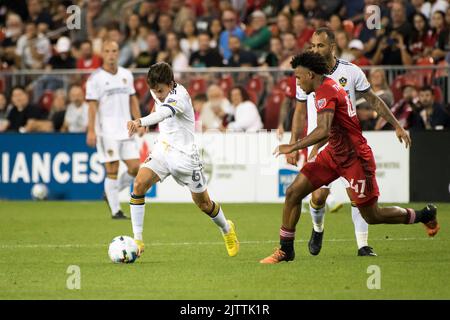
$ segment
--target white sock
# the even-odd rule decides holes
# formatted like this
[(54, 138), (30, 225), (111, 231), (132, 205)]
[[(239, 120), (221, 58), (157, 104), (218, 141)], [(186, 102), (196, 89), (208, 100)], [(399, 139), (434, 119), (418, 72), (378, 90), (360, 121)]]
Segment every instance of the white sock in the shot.
[(325, 210), (325, 206), (324, 206), (321, 208), (317, 209), (313, 208), (312, 204), (312, 200), (310, 203), (310, 213), (312, 218), (313, 226), (314, 230), (317, 232), (323, 232), (324, 226), (324, 220)]
[(118, 181), (117, 179), (113, 179), (106, 177), (104, 183), (104, 190), (107, 197), (107, 200), (111, 210), (112, 215), (116, 214), (120, 209), (119, 194), (118, 185)]
[[(230, 227), (225, 217), (221, 207), (220, 207), (217, 215), (211, 219), (219, 228), (223, 234), (227, 234), (230, 230)], [(216, 205), (218, 205), (217, 202)]]
[(118, 187), (119, 192), (121, 191), (125, 188), (130, 188), (130, 186), (134, 178), (134, 177), (130, 175), (126, 170), (119, 178)]
[[(131, 202), (135, 201), (139, 201), (139, 199), (137, 200), (132, 197), (134, 197), (132, 194), (130, 202), (130, 211), (132, 223), (132, 227), (134, 236), (134, 239), (143, 241), (143, 229), (144, 225), (145, 207), (145, 201), (144, 204), (132, 204)], [(140, 198), (142, 203), (142, 198)]]
[(358, 249), (362, 248), (360, 247), (368, 246), (368, 225), (366, 221), (362, 217), (358, 208), (352, 206), (351, 208), (352, 216), (353, 224), (354, 222), (356, 241), (357, 241)]

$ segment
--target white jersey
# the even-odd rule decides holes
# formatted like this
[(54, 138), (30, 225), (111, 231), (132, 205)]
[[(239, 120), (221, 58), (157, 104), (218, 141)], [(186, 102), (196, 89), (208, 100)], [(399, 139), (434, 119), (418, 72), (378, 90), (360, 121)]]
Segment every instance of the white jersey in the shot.
[[(357, 66), (344, 60), (337, 59), (337, 63), (328, 75), (331, 78), (342, 86), (349, 96), (354, 110), (356, 111), (356, 92), (366, 92), (370, 89), (370, 85), (363, 71)], [(307, 101), (307, 115), (308, 121), (307, 134), (310, 134), (317, 126), (317, 113), (314, 102), (315, 98), (315, 94), (314, 92), (308, 95), (297, 85), (296, 94), (296, 99), (300, 101)], [(312, 151), (312, 146), (308, 148), (308, 153)]]
[(155, 111), (161, 108), (168, 108), (172, 111), (173, 115), (160, 122), (159, 123), (159, 130), (160, 134), (158, 140), (159, 143), (166, 144), (178, 150), (188, 154), (192, 154), (196, 150), (194, 142), (195, 122), (194, 110), (190, 96), (186, 89), (178, 83), (175, 88), (171, 91), (164, 101), (160, 101), (154, 94), (152, 90), (150, 90), (151, 94), (155, 101)]
[(86, 85), (86, 100), (93, 100), (98, 101), (98, 110), (96, 118), (95, 128), (97, 136), (111, 138), (119, 140), (129, 139), (127, 127), (127, 122), (131, 120), (130, 103), (130, 96), (136, 94), (132, 73), (128, 70), (119, 66), (116, 74), (112, 74), (106, 71), (102, 68), (97, 69), (89, 78)]

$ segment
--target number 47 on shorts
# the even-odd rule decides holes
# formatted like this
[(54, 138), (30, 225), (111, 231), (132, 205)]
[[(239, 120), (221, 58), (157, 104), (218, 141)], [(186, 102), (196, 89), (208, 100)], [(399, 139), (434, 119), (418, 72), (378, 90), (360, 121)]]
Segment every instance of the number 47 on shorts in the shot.
[(350, 187), (354, 190), (357, 195), (358, 193), (358, 198), (364, 198), (367, 196), (363, 193), (365, 192), (366, 184), (366, 180), (356, 180), (356, 181), (352, 178), (349, 183), (350, 183)]

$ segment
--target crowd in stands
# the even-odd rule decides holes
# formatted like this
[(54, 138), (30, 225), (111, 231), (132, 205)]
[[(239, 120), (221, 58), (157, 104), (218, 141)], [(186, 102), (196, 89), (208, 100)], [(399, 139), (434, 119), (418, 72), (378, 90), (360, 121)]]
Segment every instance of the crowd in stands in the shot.
[[(69, 84), (54, 73), (43, 74), (22, 86), (8, 86), (1, 74), (2, 70), (91, 70), (102, 66), (101, 47), (104, 39), (112, 39), (120, 45), (119, 65), (128, 68), (146, 68), (158, 61), (166, 61), (173, 66), (176, 80), (184, 84), (191, 93), (199, 125), (198, 130), (210, 129), (256, 131), (262, 128), (288, 130), (295, 99), (289, 92), (295, 91), (295, 80), (289, 74), (291, 57), (309, 48), (309, 40), (316, 29), (325, 25), (336, 33), (336, 56), (362, 67), (379, 66), (366, 72), (373, 89), (391, 108), (407, 129), (450, 129), (448, 74), (431, 69), (411, 74), (401, 74), (388, 84), (385, 66), (436, 65), (446, 67), (450, 62), (450, 5), (448, 0), (278, 0), (34, 0), (17, 0), (0, 3), (0, 131), (36, 132), (84, 132), (87, 121), (87, 106), (84, 100), (84, 82), (89, 75), (73, 75)], [(195, 70), (206, 67), (276, 67), (284, 71), (274, 76), (268, 72), (235, 74), (196, 75)], [(389, 130), (388, 126), (363, 99), (357, 101), (357, 113), (364, 130)], [(135, 84), (143, 114), (150, 112), (152, 104), (144, 79), (137, 77)], [(80, 29), (67, 28), (67, 20), (74, 12), (66, 9), (73, 5), (80, 7)], [(372, 5), (380, 7), (379, 28), (371, 28), (367, 21), (372, 19)], [(184, 74), (184, 70), (192, 70), (189, 75)]]

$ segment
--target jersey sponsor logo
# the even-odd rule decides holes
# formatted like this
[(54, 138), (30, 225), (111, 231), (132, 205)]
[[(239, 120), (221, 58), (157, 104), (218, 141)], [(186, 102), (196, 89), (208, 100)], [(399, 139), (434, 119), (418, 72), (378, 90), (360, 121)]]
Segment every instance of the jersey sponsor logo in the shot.
[(347, 79), (348, 78), (342, 77), (338, 80), (339, 82), (339, 84), (343, 87), (345, 87), (348, 81)]
[(127, 84), (127, 80), (128, 79), (124, 78), (122, 80), (124, 84)]
[(316, 106), (318, 110), (319, 110), (325, 107), (326, 105), (326, 98), (323, 98), (317, 101), (316, 102)]

